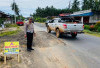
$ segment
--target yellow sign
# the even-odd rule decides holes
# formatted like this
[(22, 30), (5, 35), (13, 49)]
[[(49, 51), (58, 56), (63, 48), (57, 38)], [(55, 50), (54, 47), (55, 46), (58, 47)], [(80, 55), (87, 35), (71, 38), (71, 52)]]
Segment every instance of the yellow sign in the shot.
[(19, 54), (19, 42), (5, 42), (4, 45), (4, 54)]

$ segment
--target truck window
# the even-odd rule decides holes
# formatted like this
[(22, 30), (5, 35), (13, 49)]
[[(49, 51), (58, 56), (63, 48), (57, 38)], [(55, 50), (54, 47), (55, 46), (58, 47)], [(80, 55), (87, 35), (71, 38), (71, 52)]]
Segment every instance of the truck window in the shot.
[(81, 22), (72, 18), (67, 18), (69, 19), (60, 20), (57, 22), (62, 23), (81, 23)]
[(58, 23), (58, 20), (54, 20), (54, 23)]
[(51, 20), (50, 23), (53, 23), (54, 21), (55, 20)]
[(62, 20), (58, 20), (59, 23), (64, 23), (66, 21)]

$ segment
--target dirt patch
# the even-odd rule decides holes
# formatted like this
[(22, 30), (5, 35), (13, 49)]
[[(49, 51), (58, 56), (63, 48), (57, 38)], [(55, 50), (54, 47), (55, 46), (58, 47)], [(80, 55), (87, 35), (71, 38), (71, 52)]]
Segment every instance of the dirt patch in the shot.
[[(7, 41), (19, 41), (20, 42), (20, 47), (23, 47), (21, 45), (26, 45), (26, 39), (24, 38), (24, 32), (19, 32), (18, 34), (15, 35), (12, 35), (12, 36), (3, 36), (3, 37), (0, 37), (0, 54), (2, 54), (2, 55), (0, 55), (0, 59), (1, 61), (0, 61), (0, 68), (19, 68), (18, 66), (21, 66), (20, 63), (17, 62), (17, 55), (9, 55), (7, 56), (7, 64), (5, 65), (3, 61), (4, 61), (3, 58), (5, 58), (3, 57), (3, 47), (4, 47), (4, 42), (6, 41), (7, 42)], [(20, 68), (21, 68), (21, 67)]]
[(37, 32), (36, 35), (37, 35), (35, 39), (34, 37), (34, 43), (35, 47), (41, 47), (39, 48), (46, 47), (50, 47), (58, 45), (67, 45), (65, 43), (54, 36), (53, 35), (43, 31), (39, 31), (41, 32)]
[(6, 40), (6, 42), (9, 41), (20, 41), (21, 46), (23, 44), (25, 44), (24, 32), (20, 32), (16, 35), (10, 36), (6, 36), (0, 37), (0, 43), (4, 43)]
[[(34, 37), (34, 45), (33, 43), (35, 50), (36, 51), (33, 51), (30, 53), (26, 51), (26, 39), (24, 37), (24, 32), (22, 31), (17, 34), (18, 35), (8, 36), (0, 37), (0, 42), (2, 45), (0, 45), (0, 51), (1, 49), (0, 53), (1, 52), (3, 51), (3, 43), (6, 41), (19, 41), (20, 43), (20, 51), (21, 49), (20, 56), (20, 63), (17, 62), (17, 56), (15, 55), (8, 56), (8, 58), (11, 57), (12, 59), (6, 61), (8, 62), (7, 65), (4, 65), (3, 62), (0, 61), (0, 68), (41, 68), (39, 67), (44, 68), (51, 68), (49, 67), (47, 67), (49, 66), (45, 64), (46, 62), (46, 60), (45, 59), (41, 59), (45, 57), (46, 59), (48, 56), (49, 51), (47, 50), (53, 50), (51, 49), (52, 47), (56, 48), (56, 46), (63, 46), (67, 44), (63, 43), (64, 42), (60, 40), (51, 34), (49, 34), (46, 32), (42, 31), (36, 32), (36, 37)], [(59, 58), (55, 57), (55, 58), (50, 57), (52, 58), (48, 58), (47, 61), (51, 63), (52, 61), (52, 63), (51, 67), (53, 65), (55, 66), (53, 68), (56, 66), (53, 64), (53, 61), (54, 63), (59, 62)], [(52, 53), (51, 56), (53, 56)]]

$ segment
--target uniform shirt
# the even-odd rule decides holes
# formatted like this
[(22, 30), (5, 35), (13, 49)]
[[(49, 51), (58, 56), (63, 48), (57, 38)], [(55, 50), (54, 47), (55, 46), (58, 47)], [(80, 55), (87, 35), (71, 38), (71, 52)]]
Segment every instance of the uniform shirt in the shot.
[(30, 23), (25, 23), (24, 27), (25, 29), (24, 28), (25, 35), (28, 31), (30, 33), (34, 33), (34, 24), (33, 23), (29, 24)]

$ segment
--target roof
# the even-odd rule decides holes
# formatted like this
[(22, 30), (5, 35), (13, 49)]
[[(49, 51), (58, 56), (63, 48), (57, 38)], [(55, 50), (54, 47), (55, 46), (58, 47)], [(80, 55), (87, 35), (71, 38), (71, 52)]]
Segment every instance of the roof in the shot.
[(67, 15), (65, 16), (92, 16), (94, 13), (90, 10), (86, 10), (82, 11), (74, 12), (73, 14)]
[(95, 13), (91, 12), (90, 12), (88, 13), (79, 14), (73, 15), (73, 14), (69, 16), (91, 16)]
[(63, 14), (59, 14), (59, 16), (63, 16), (70, 15), (70, 13), (61, 13)]
[(0, 16), (1, 18), (10, 17), (10, 15), (5, 13), (1, 11), (0, 12)]
[(61, 18), (54, 18), (54, 20), (59, 20)]
[(78, 15), (78, 14), (82, 14), (92, 12), (91, 8), (90, 10), (86, 10), (74, 12), (73, 14)]

